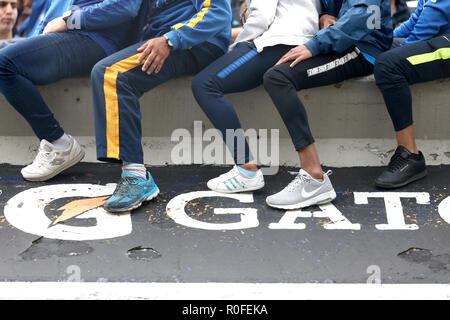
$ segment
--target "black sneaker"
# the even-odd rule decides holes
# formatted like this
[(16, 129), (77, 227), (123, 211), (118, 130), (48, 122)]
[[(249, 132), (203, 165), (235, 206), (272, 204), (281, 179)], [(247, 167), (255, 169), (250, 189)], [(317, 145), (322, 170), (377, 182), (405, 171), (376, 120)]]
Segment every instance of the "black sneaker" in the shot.
[(399, 146), (396, 150), (387, 168), (375, 181), (375, 185), (382, 188), (389, 189), (402, 187), (412, 182), (423, 178), (427, 175), (427, 171), (425, 161), (423, 154), (419, 150), (419, 154), (414, 154), (410, 152), (402, 146)]

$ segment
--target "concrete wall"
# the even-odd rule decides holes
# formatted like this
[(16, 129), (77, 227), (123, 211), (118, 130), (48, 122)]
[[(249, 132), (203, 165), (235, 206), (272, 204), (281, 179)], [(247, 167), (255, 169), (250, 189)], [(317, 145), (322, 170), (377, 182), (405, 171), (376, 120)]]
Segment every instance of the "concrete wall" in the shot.
[[(393, 129), (381, 96), (374, 83), (373, 78), (369, 77), (345, 82), (337, 85), (307, 90), (298, 93), (307, 107), (313, 134), (318, 138), (393, 138)], [(212, 126), (196, 103), (191, 92), (190, 83), (191, 78), (187, 77), (169, 82), (144, 95), (141, 100), (141, 108), (143, 115), (143, 136), (148, 137), (169, 137), (175, 128), (193, 129), (193, 120), (203, 120), (207, 129)], [(90, 82), (86, 79), (71, 79), (40, 88), (43, 96), (66, 131), (76, 136), (94, 136), (94, 126)], [(449, 124), (450, 114), (450, 79), (413, 86), (414, 115), (416, 120), (416, 134), (419, 139), (450, 139), (450, 128)], [(236, 108), (244, 128), (280, 128), (280, 138), (289, 138), (288, 133), (269, 97), (261, 86), (253, 91), (229, 95), (230, 100)], [(0, 136), (31, 136), (32, 132), (26, 123), (1, 95), (0, 100)]]
[[(394, 132), (381, 95), (375, 85), (373, 76), (344, 82), (336, 85), (302, 91), (299, 95), (307, 107), (312, 130), (316, 138), (319, 152), (324, 165), (340, 167), (353, 166), (377, 166), (386, 164), (395, 148)], [(204, 129), (210, 128), (211, 124), (196, 103), (191, 93), (190, 82), (192, 78), (184, 77), (169, 82), (144, 95), (141, 100), (141, 108), (143, 115), (143, 145), (146, 164), (161, 165), (172, 163), (171, 152), (175, 144), (169, 140), (174, 129), (183, 128), (193, 131), (194, 120), (203, 120)], [(412, 86), (417, 135), (420, 148), (424, 153), (428, 164), (450, 164), (450, 79)], [(75, 136), (83, 145), (87, 154), (85, 161), (96, 161), (93, 114), (90, 81), (86, 79), (71, 79), (40, 88), (45, 99), (66, 131)], [(298, 157), (292, 146), (287, 130), (266, 92), (261, 87), (251, 91), (228, 96), (239, 114), (243, 128), (268, 129), (280, 129), (280, 163), (286, 165), (298, 165)], [(39, 143), (26, 123), (16, 111), (0, 95), (0, 163), (25, 164), (30, 162), (35, 156)]]

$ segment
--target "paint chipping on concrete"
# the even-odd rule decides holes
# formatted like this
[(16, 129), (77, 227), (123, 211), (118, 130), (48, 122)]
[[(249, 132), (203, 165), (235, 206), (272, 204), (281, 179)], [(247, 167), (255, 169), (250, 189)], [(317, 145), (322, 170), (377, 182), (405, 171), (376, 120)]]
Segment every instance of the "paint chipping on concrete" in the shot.
[(161, 256), (163, 255), (156, 250), (152, 248), (144, 248), (140, 246), (136, 247), (128, 250), (127, 253), (128, 257), (133, 260), (144, 260), (149, 261), (163, 257)]
[(83, 242), (73, 241), (68, 241), (48, 239), (41, 237), (32, 242), (30, 247), (18, 255), (23, 261), (30, 261), (43, 260), (48, 259), (54, 256), (59, 257), (70, 257), (86, 255), (92, 252), (93, 248)]
[(417, 263), (426, 262), (430, 260), (432, 256), (432, 252), (431, 251), (427, 249), (417, 248), (409, 248), (409, 249), (405, 251), (398, 254), (398, 256), (406, 260), (406, 261), (413, 262)]
[(427, 249), (417, 248), (411, 248), (397, 255), (409, 262), (423, 264), (428, 267), (431, 271), (436, 272), (440, 272), (442, 271), (447, 273), (450, 269), (450, 254), (437, 255), (433, 255), (432, 251)]

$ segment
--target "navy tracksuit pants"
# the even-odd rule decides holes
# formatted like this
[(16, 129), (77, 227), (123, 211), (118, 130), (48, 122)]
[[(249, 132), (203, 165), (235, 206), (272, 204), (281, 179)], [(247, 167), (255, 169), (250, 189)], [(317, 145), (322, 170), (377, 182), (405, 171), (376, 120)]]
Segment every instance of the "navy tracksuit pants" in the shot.
[[(232, 50), (218, 59), (197, 75), (193, 81), (193, 93), (198, 103), (212, 123), (220, 132), (232, 155), (236, 164), (241, 164), (248, 163), (252, 158), (247, 141), (244, 136), (239, 119), (231, 103), (225, 98), (225, 94), (234, 93), (245, 91), (255, 88), (263, 84), (264, 73), (270, 68), (277, 63), (280, 58), (290, 50), (293, 46), (281, 45), (264, 48), (263, 52), (258, 52), (253, 42), (243, 42), (237, 44)], [(244, 149), (239, 148), (243, 143)]]
[(374, 70), (377, 85), (381, 91), (396, 131), (405, 129), (413, 124), (412, 103), (412, 98), (409, 85), (419, 83), (450, 77), (450, 34), (446, 34), (429, 40), (410, 44), (393, 49), (382, 54), (377, 59)]
[(144, 93), (173, 78), (182, 75), (194, 75), (225, 53), (219, 47), (206, 42), (193, 47), (189, 50), (178, 50), (171, 52), (159, 73), (148, 74), (142, 71), (141, 66), (136, 61), (140, 54), (136, 51), (145, 41), (122, 50), (104, 59), (95, 65), (91, 75), (94, 103), (95, 127), (97, 150), (97, 158), (102, 161), (117, 162), (123, 161), (143, 164), (143, 157), (141, 123), (141, 115), (139, 99)]

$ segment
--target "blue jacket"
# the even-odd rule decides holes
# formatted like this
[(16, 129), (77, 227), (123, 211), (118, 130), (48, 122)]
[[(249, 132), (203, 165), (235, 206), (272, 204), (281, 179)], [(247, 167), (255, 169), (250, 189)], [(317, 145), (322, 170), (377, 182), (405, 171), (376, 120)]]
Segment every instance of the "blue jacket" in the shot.
[[(72, 4), (78, 8), (72, 16), (72, 21), (75, 28), (73, 32), (85, 34), (91, 38), (104, 48), (107, 56), (133, 43), (132, 35), (135, 27), (135, 20), (138, 15), (141, 5), (142, 0), (75, 0)], [(68, 1), (66, 0), (57, 0), (60, 1)]]
[(105, 53), (109, 55), (127, 46), (132, 43), (133, 27), (135, 27), (135, 19), (138, 15), (141, 6), (142, 0), (52, 0), (45, 13), (44, 18), (36, 29), (33, 35), (38, 35), (42, 33), (47, 23), (54, 19), (62, 16), (64, 12), (70, 9), (74, 9), (72, 5), (76, 6), (75, 14), (73, 15), (74, 25), (78, 26), (75, 20), (79, 21), (79, 29), (71, 31), (88, 35), (104, 49)]
[[(54, 19), (62, 16), (64, 12), (68, 10), (71, 5), (72, 5), (74, 0), (42, 0), (45, 2), (45, 6), (42, 9), (41, 14), (43, 13), (45, 14), (42, 20), (34, 27), (32, 33), (29, 35), (33, 36), (41, 34), (48, 23)], [(32, 7), (33, 10), (35, 9)]]
[(231, 6), (229, 0), (144, 0), (140, 12), (137, 23), (136, 41), (140, 41), (160, 36), (165, 34), (171, 41), (175, 50), (182, 49), (187, 49), (203, 42), (209, 42), (219, 47), (225, 52), (229, 45), (231, 37)]
[(50, 2), (46, 0), (34, 0), (32, 6), (32, 10), (30, 15), (23, 23), (18, 30), (19, 36), (24, 37), (28, 37), (38, 33), (37, 30), (41, 28), (41, 18), (47, 11), (50, 5)]
[(404, 23), (394, 31), (394, 37), (399, 38), (407, 38), (403, 44), (403, 45), (415, 42), (428, 40), (441, 34), (450, 32), (450, 0), (419, 0), (416, 11), (412, 14), (409, 20)]
[[(363, 52), (374, 58), (391, 47), (393, 35), (393, 29), (391, 17), (390, 0), (322, 0), (322, 14), (330, 14), (339, 19), (335, 25), (317, 32), (312, 39), (305, 44), (311, 52), (313, 56), (335, 52), (342, 52), (351, 47), (355, 46)], [(376, 20), (378, 14), (379, 26)]]
[[(92, 37), (99, 35), (104, 38), (116, 42), (118, 47), (123, 47), (147, 39), (166, 34), (174, 45), (174, 50), (181, 49), (187, 49), (195, 45), (206, 41), (216, 45), (226, 51), (231, 37), (231, 9), (229, 0), (102, 0), (95, 4), (82, 7), (75, 17), (79, 21), (81, 30), (76, 32), (85, 33)], [(56, 5), (46, 21), (51, 21), (52, 18), (61, 16), (69, 8), (65, 7), (74, 0), (52, 0), (61, 4)], [(89, 0), (75, 0), (74, 4), (89, 2)], [(131, 24), (132, 28), (127, 27)]]

